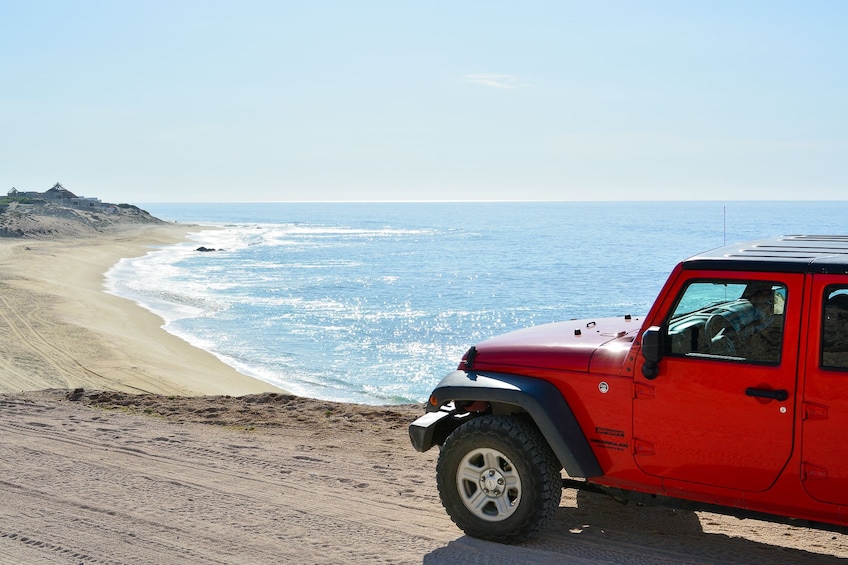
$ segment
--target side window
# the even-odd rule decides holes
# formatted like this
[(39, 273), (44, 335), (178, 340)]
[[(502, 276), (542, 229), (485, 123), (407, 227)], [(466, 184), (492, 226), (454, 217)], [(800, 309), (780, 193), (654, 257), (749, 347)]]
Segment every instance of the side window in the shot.
[(821, 367), (826, 368), (844, 370), (848, 370), (848, 287), (842, 286), (830, 286), (825, 289), (823, 305), (822, 332)]
[(758, 363), (779, 363), (784, 325), (783, 320), (787, 294), (787, 287), (779, 282), (763, 281), (750, 281), (700, 280), (689, 283), (683, 290), (665, 325), (667, 334), (664, 341), (666, 353), (672, 355), (730, 359)]

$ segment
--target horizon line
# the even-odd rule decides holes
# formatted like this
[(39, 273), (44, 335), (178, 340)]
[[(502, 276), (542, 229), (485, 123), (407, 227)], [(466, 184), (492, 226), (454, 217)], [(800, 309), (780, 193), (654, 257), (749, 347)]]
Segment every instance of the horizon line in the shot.
[(549, 199), (529, 200), (510, 199), (496, 200), (492, 199), (432, 200), (178, 200), (159, 200), (137, 201), (142, 204), (150, 203), (159, 204), (262, 204), (274, 203), (285, 204), (391, 204), (462, 203), (653, 203), (676, 202), (702, 202), (706, 203), (735, 202), (848, 202), (848, 198), (842, 199), (812, 198), (778, 199), (679, 199), (609, 200), (581, 200)]

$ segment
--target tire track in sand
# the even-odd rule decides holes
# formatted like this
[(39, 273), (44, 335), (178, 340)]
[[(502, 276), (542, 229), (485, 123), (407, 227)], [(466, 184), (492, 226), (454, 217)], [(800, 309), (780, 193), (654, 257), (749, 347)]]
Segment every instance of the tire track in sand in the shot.
[[(620, 504), (599, 494), (567, 492), (551, 526), (536, 539), (521, 546), (505, 546), (464, 537), (450, 522), (439, 503), (433, 479), (436, 453), (411, 453), (405, 431), (389, 411), (295, 399), (281, 400), (266, 428), (245, 427), (255, 415), (244, 415), (244, 399), (159, 399), (182, 407), (179, 414), (159, 418), (142, 403), (137, 411), (95, 409), (56, 391), (0, 397), (0, 562), (25, 563), (318, 563), (449, 565), (635, 564), (692, 565), (725, 563), (831, 565), (848, 556), (848, 535), (695, 513)], [(208, 409), (210, 403), (230, 411), (228, 423), (215, 425), (170, 420)]]
[[(105, 381), (103, 376), (87, 368), (65, 351), (55, 345), (38, 330), (32, 320), (43, 321), (39, 314), (43, 306), (22, 311), (13, 300), (16, 291), (8, 285), (0, 284), (0, 320), (17, 339), (14, 354), (16, 359), (11, 360), (6, 357), (0, 357), (0, 368), (15, 375), (20, 383), (30, 383), (30, 372), (25, 365), (41, 363), (50, 367), (55, 371), (54, 378), (57, 387), (68, 387), (77, 373), (69, 368), (74, 368), (83, 373), (89, 380), (94, 379), (101, 382)], [(48, 325), (54, 323), (47, 321)]]

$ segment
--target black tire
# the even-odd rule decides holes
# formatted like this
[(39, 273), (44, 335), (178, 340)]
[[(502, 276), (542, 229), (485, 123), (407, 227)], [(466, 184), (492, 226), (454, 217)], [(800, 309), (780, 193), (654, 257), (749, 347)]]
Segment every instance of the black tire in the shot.
[(467, 534), (477, 538), (503, 543), (514, 543), (526, 540), (548, 523), (560, 502), (562, 489), (561, 465), (538, 429), (529, 420), (514, 417), (480, 416), (460, 426), (444, 441), (437, 465), (437, 484), (442, 503), (454, 523)]

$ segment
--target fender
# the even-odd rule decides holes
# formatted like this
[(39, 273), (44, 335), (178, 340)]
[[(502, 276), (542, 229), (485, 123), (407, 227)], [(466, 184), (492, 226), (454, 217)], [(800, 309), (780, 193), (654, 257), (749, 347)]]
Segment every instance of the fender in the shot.
[[(447, 375), (433, 391), (427, 406), (427, 414), (419, 420), (429, 420), (428, 424), (434, 428), (457, 427), (462, 421), (457, 422), (455, 418), (434, 418), (436, 412), (449, 415), (440, 408), (451, 401), (486, 401), (516, 406), (524, 410), (530, 415), (570, 477), (590, 478), (602, 475), (603, 471), (566, 400), (553, 384), (539, 379), (504, 373), (467, 371), (457, 370)], [(430, 431), (426, 439), (419, 439), (416, 449), (423, 451), (432, 447), (434, 437), (446, 437), (447, 433), (434, 433)], [(414, 435), (413, 424), (410, 428), (410, 435)], [(417, 434), (421, 438), (425, 437), (421, 432)]]

